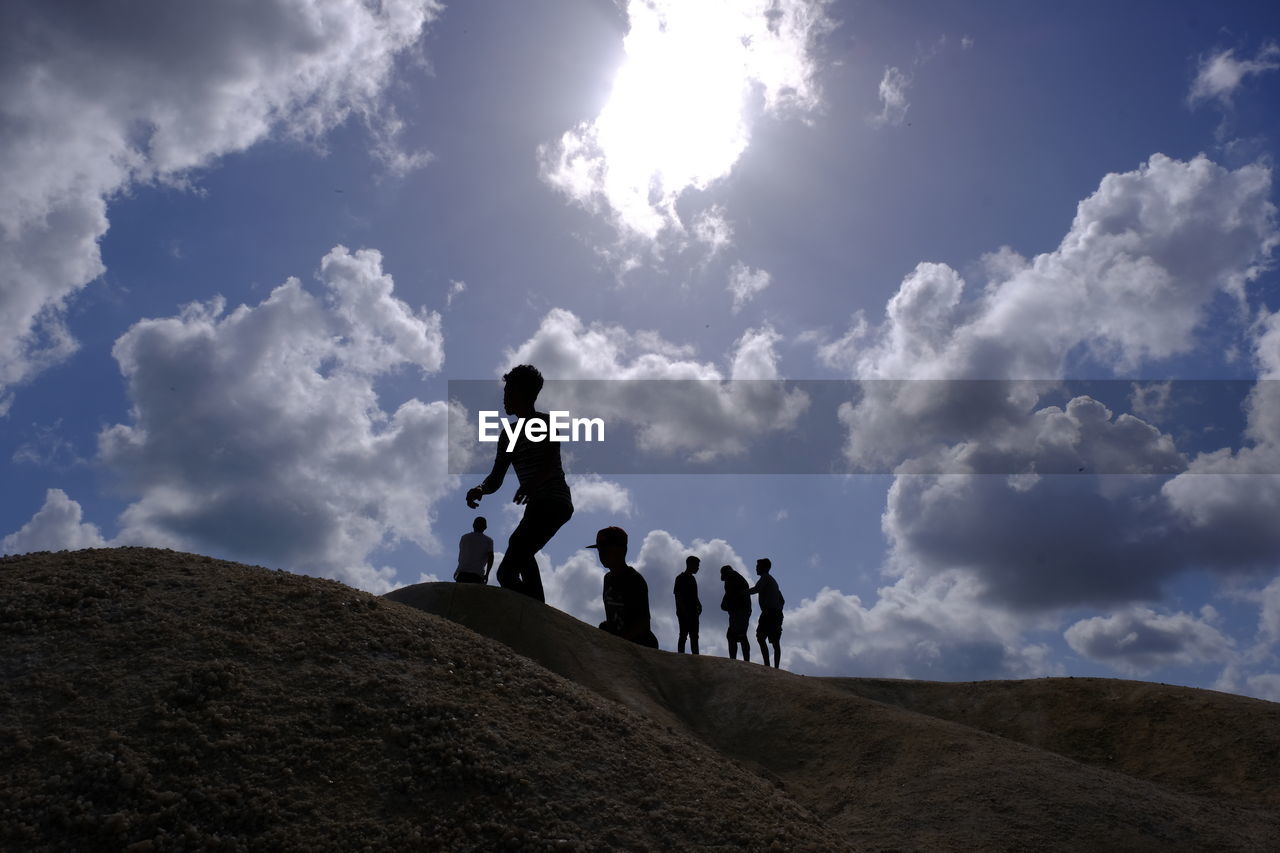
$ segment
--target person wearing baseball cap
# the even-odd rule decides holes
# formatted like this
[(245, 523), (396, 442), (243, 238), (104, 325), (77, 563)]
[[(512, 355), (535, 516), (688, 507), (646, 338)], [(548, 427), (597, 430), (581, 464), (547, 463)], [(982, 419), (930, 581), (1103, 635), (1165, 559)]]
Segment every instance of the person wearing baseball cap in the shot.
[(659, 644), (651, 629), (648, 588), (643, 576), (626, 562), (628, 542), (627, 533), (621, 527), (612, 526), (598, 530), (595, 544), (586, 547), (597, 550), (600, 562), (607, 570), (603, 582), (603, 599), (606, 617), (599, 627), (603, 630), (644, 646), (658, 648)]

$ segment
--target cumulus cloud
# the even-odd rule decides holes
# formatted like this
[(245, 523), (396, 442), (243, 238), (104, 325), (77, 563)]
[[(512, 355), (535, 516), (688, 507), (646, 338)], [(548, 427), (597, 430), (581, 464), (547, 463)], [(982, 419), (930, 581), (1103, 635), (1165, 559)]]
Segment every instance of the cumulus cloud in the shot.
[(772, 276), (764, 269), (754, 269), (738, 261), (730, 271), (727, 289), (733, 297), (732, 312), (736, 314), (752, 299), (770, 285)]
[(1104, 616), (1081, 620), (1068, 628), (1063, 635), (1071, 648), (1083, 656), (1109, 665), (1122, 672), (1132, 675), (1151, 672), (1163, 667), (1228, 661), (1234, 656), (1234, 642), (1206, 620), (1183, 612), (1161, 614), (1142, 606)]
[[(1234, 570), (1280, 556), (1273, 520), (1280, 501), (1274, 477), (1206, 479), (1200, 473), (1252, 463), (1249, 453), (1270, 453), (1275, 411), (1265, 382), (1251, 399), (1250, 429), (1257, 446), (1187, 459), (1157, 426), (1126, 413), (1117, 415), (1095, 399), (1079, 395), (1062, 407), (1042, 403), (1044, 395), (1063, 391), (1060, 380), (1080, 352), (1119, 374), (1194, 351), (1208, 305), (1223, 295), (1243, 303), (1246, 288), (1266, 266), (1278, 239), (1268, 169), (1258, 165), (1228, 171), (1202, 156), (1185, 163), (1157, 154), (1135, 172), (1108, 175), (1082, 204), (1059, 248), (1028, 260), (1007, 249), (985, 259), (990, 280), (982, 292), (969, 297), (964, 279), (948, 265), (922, 263), (905, 278), (875, 329), (859, 317), (848, 335), (819, 349), (820, 359), (847, 367), (855, 378), (898, 381), (863, 382), (863, 394), (839, 407), (849, 461), (858, 466), (899, 465), (881, 523), (891, 543), (890, 569), (916, 584), (958, 569), (974, 579), (977, 596), (1015, 610), (1042, 611), (1069, 605), (1125, 602), (1156, 597), (1167, 579), (1192, 566)], [(1280, 344), (1267, 321), (1258, 334), (1258, 360), (1263, 366)], [(1157, 389), (1135, 400), (1149, 416), (1159, 413)], [(1099, 478), (1047, 476), (1095, 472), (1134, 475)], [(923, 477), (943, 470), (961, 476)]]
[[(687, 230), (676, 203), (688, 189), (704, 189), (728, 175), (750, 141), (753, 125), (759, 115), (811, 111), (819, 102), (812, 51), (815, 40), (830, 28), (822, 0), (752, 0), (729, 4), (686, 3), (679, 0), (633, 0), (627, 4), (629, 28), (623, 43), (626, 59), (616, 75), (610, 98), (597, 117), (581, 123), (538, 151), (543, 179), (579, 206), (610, 219), (622, 241), (656, 241), (665, 232), (683, 240)], [(713, 242), (726, 238), (722, 229), (713, 231)]]
[(1259, 627), (1259, 633), (1265, 642), (1272, 644), (1280, 644), (1280, 577), (1267, 586), (1262, 592), (1261, 597), (1262, 602)]
[(617, 482), (605, 479), (597, 475), (572, 475), (568, 477), (576, 513), (599, 512), (611, 515), (630, 516), (633, 509), (632, 499), (630, 491)]
[(1193, 106), (1208, 101), (1217, 101), (1220, 105), (1229, 107), (1235, 93), (1243, 83), (1246, 77), (1280, 69), (1280, 45), (1270, 42), (1261, 48), (1253, 59), (1236, 59), (1234, 49), (1225, 49), (1202, 60), (1188, 96), (1188, 103)]
[(1061, 674), (1059, 667), (1051, 663), (1046, 645), (1024, 641), (1023, 633), (1031, 624), (982, 603), (974, 583), (959, 572), (920, 581), (905, 579), (879, 590), (877, 601), (868, 608), (858, 596), (827, 588), (787, 609), (783, 645), (784, 662), (789, 668), (815, 675), (847, 675), (955, 680), (975, 680), (1002, 677), (1022, 678)]
[(77, 346), (64, 322), (68, 300), (104, 271), (98, 244), (108, 228), (107, 201), (134, 186), (159, 181), (182, 182), (191, 171), (273, 135), (313, 141), (354, 113), (365, 117), (375, 129), (376, 154), (395, 172), (421, 166), (426, 155), (401, 152), (395, 145), (399, 121), (379, 100), (396, 56), (412, 45), (441, 7), (433, 0), (395, 0), (373, 5), (357, 0), (263, 0), (255, 3), (178, 5), (162, 0), (108, 6), (63, 0), (13, 0), (0, 9), (0, 182), (6, 188), (0, 196), (0, 415), (12, 401), (12, 389), (73, 352)]
[(859, 378), (1047, 379), (1062, 376), (1068, 356), (1079, 347), (1119, 372), (1192, 350), (1208, 304), (1219, 292), (1241, 297), (1247, 284), (1259, 275), (1278, 240), (1269, 169), (1256, 164), (1229, 171), (1201, 155), (1186, 163), (1158, 154), (1135, 171), (1105, 176), (1096, 192), (1079, 204), (1072, 226), (1056, 249), (1027, 261), (1006, 249), (992, 268), (1006, 273), (974, 298), (965, 300), (966, 282), (946, 264), (922, 263), (902, 281), (870, 343), (845, 356)]
[(1265, 673), (1250, 677), (1247, 681), (1248, 690), (1249, 694), (1258, 698), (1273, 702), (1280, 702), (1280, 673)]
[(122, 513), (119, 540), (213, 553), (332, 576), (373, 591), (386, 591), (394, 572), (370, 566), (369, 555), (381, 546), (405, 539), (432, 553), (440, 548), (431, 528), (434, 503), (458, 483), (445, 472), (448, 404), (410, 399), (392, 412), (383, 411), (373, 386), (379, 377), (410, 368), (429, 374), (443, 366), (443, 343), (438, 313), (412, 309), (393, 295), (393, 280), (381, 270), (381, 255), (371, 248), (352, 253), (340, 245), (327, 254), (319, 267), (324, 296), (313, 295), (292, 277), (259, 304), (227, 311), (222, 299), (187, 306), (179, 316), (139, 321), (116, 342), (113, 353), (124, 376), (132, 405), (131, 423), (112, 426), (99, 435), (99, 460), (139, 497)]
[[(791, 429), (810, 401), (802, 391), (785, 389), (778, 379), (776, 346), (781, 337), (770, 327), (748, 330), (732, 345), (726, 370), (694, 358), (692, 349), (667, 342), (652, 332), (631, 332), (621, 326), (598, 323), (587, 324), (570, 311), (555, 308), (544, 317), (533, 337), (505, 353), (503, 372), (518, 363), (534, 363), (548, 379), (622, 380), (590, 383), (566, 383), (557, 386), (557, 407), (602, 418), (609, 425), (633, 425), (639, 450), (653, 454), (680, 454), (693, 459), (712, 460), (745, 452), (753, 437)], [(679, 386), (651, 380), (686, 380)]]
[(102, 536), (98, 527), (82, 521), (82, 509), (79, 503), (73, 500), (61, 489), (48, 489), (44, 504), (24, 526), (0, 540), (0, 553), (17, 554), (41, 551), (75, 550), (87, 548), (102, 547), (108, 544)]
[[(920, 263), (887, 304), (883, 323), (871, 331), (860, 317), (848, 334), (819, 352), (824, 362), (849, 366), (854, 378), (910, 380), (1053, 380), (1064, 375), (1069, 357), (1083, 350), (1118, 373), (1192, 351), (1209, 302), (1221, 292), (1238, 297), (1263, 268), (1278, 240), (1268, 169), (1257, 165), (1229, 171), (1201, 156), (1184, 163), (1156, 154), (1140, 170), (1104, 177), (1097, 192), (1080, 204), (1073, 225), (1057, 249), (1028, 261), (1005, 249), (987, 265), (998, 274), (980, 295), (966, 299), (964, 278), (946, 264)], [(851, 435), (850, 458), (884, 449), (900, 458), (908, 448), (891, 446), (902, 438), (927, 447), (931, 422), (949, 429), (967, 417), (966, 434), (980, 440), (996, 424), (1026, 420), (1042, 392), (1054, 386), (1026, 383), (957, 384), (955, 392), (903, 382), (879, 384), (861, 401), (852, 401), (841, 413)], [(910, 412), (912, 430), (881, 421), (897, 411)]]

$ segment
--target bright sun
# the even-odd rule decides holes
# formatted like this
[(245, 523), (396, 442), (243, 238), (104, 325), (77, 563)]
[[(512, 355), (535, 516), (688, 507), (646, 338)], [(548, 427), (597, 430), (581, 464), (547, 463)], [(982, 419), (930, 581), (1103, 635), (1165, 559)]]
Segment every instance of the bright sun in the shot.
[(548, 171), (551, 181), (581, 199), (602, 195), (626, 229), (653, 238), (666, 226), (681, 227), (674, 203), (686, 189), (705, 187), (728, 174), (750, 141), (750, 108), (755, 98), (768, 110), (785, 101), (807, 106), (813, 98), (806, 52), (809, 21), (797, 20), (799, 7), (770, 13), (771, 0), (633, 0), (628, 7), (630, 29), (624, 41), (626, 58), (616, 75), (610, 98), (594, 122), (564, 136), (558, 163)]

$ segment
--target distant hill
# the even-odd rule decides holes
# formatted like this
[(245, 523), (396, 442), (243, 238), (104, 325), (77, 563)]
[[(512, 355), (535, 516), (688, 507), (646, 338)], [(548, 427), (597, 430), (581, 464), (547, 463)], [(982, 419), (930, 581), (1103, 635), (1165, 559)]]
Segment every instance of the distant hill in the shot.
[(640, 648), (519, 595), (495, 588), (441, 583), (404, 587), (385, 596), (447, 617), (505, 643), (555, 672), (748, 766), (784, 790), (857, 849), (1160, 850), (1280, 849), (1280, 704), (1217, 692), (1113, 679), (1054, 679), (953, 683), (881, 679), (809, 678), (723, 658), (696, 658)]
[(0, 558), (0, 850), (815, 850), (1273, 850), (1278, 846), (1280, 705), (1223, 694), (1112, 680), (1070, 679), (964, 684), (809, 678), (740, 662), (641, 649), (536, 602), (499, 589), (426, 583), (379, 598), (329, 581), (158, 549), (107, 549)]

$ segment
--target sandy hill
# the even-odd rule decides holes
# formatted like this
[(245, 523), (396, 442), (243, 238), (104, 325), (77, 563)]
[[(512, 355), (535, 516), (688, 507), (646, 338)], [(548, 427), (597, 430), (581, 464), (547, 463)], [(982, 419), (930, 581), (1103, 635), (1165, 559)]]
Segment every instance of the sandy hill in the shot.
[(505, 590), (430, 583), (378, 598), (337, 583), (169, 551), (113, 549), (0, 558), (0, 850), (167, 850), (1273, 850), (1280, 841), (1280, 705), (1223, 694), (1114, 680), (1051, 680), (970, 684), (807, 678), (739, 662), (641, 649)]

